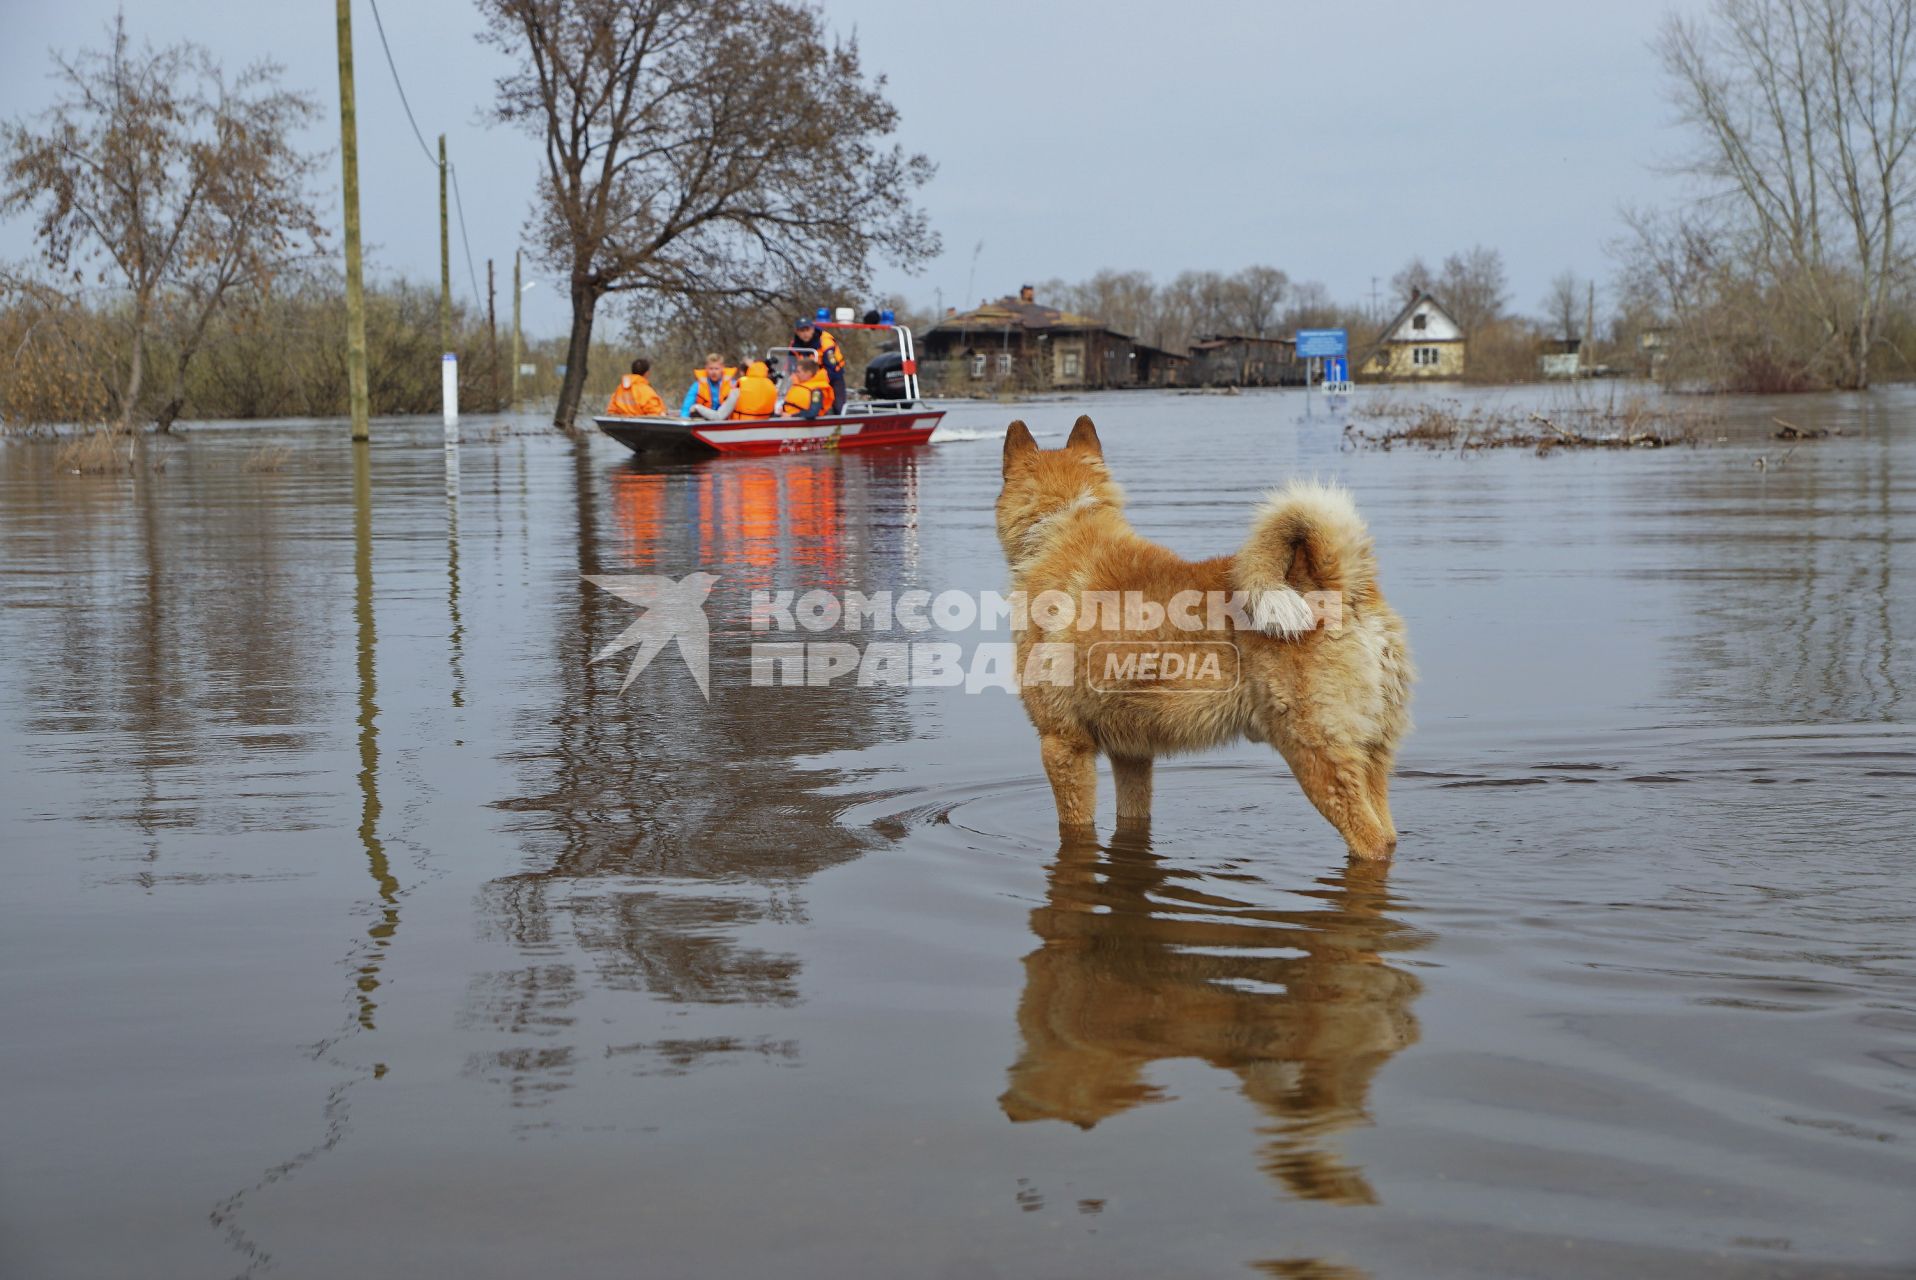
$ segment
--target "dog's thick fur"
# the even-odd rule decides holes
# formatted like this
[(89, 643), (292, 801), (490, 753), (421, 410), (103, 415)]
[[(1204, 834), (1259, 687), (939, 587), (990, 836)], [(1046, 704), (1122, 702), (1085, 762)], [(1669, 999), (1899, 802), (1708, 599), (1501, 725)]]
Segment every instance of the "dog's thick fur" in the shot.
[[(1096, 754), (1112, 760), (1120, 824), (1149, 822), (1153, 758), (1223, 744), (1241, 737), (1269, 743), (1284, 757), (1308, 798), (1344, 837), (1354, 857), (1389, 858), (1398, 843), (1386, 795), (1397, 746), (1409, 727), (1408, 700), (1413, 673), (1402, 622), (1380, 594), (1370, 538), (1348, 495), (1340, 489), (1302, 481), (1270, 496), (1255, 516), (1248, 542), (1235, 554), (1192, 563), (1137, 535), (1122, 514), (1123, 493), (1108, 473), (1093, 422), (1080, 416), (1063, 450), (1040, 450), (1023, 421), (1012, 423), (1004, 446), (1004, 485), (996, 507), (997, 532), (1011, 567), (1013, 588), (1033, 600), (1051, 590), (1088, 602), (1092, 593), (1133, 592), (1164, 605), (1179, 592), (1249, 593), (1249, 629), (1222, 617), (1222, 630), (1178, 630), (1168, 618), (1156, 630), (1023, 630), (1018, 637), (1019, 670), (1025, 671), (1032, 643), (1065, 641), (1077, 646), (1077, 677), (1068, 685), (1027, 681), (1021, 696), (1035, 726), (1062, 829), (1082, 832), (1093, 825)], [(1169, 649), (1190, 641), (1234, 643), (1240, 675), (1235, 687), (1167, 692), (1160, 686), (1098, 690), (1090, 678), (1090, 646), (1111, 640), (1161, 642)], [(1341, 626), (1314, 627), (1306, 593), (1331, 592), (1341, 595)]]

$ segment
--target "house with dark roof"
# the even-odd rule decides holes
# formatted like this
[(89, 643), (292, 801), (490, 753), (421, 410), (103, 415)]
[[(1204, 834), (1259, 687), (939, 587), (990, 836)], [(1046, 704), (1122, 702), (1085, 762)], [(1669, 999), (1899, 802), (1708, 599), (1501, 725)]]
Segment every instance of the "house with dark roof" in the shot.
[(1099, 320), (1037, 303), (1033, 287), (1026, 285), (1016, 294), (963, 312), (951, 311), (918, 339), (919, 352), (926, 361), (944, 363), (946, 381), (956, 385), (967, 381), (1030, 388), (1086, 389), (1173, 384), (1189, 358), (1141, 343)]
[(1444, 380), (1462, 378), (1465, 367), (1467, 341), (1463, 329), (1430, 293), (1419, 290), (1383, 330), (1360, 364), (1361, 373), (1371, 378)]
[(1190, 347), (1191, 360), (1186, 381), (1193, 386), (1220, 387), (1302, 385), (1304, 370), (1295, 357), (1295, 338), (1289, 337), (1219, 334), (1201, 337)]

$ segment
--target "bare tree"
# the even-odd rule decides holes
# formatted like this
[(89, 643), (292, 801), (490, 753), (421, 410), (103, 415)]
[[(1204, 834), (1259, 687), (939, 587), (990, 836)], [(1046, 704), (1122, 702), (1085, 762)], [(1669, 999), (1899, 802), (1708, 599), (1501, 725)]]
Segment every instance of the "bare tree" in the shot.
[(1134, 337), (1150, 337), (1155, 322), (1156, 288), (1149, 273), (1142, 271), (1118, 271), (1105, 269), (1078, 285), (1048, 284), (1039, 292), (1040, 299), (1095, 319), (1118, 331)]
[(1289, 300), (1280, 322), (1280, 329), (1293, 332), (1300, 328), (1335, 327), (1342, 319), (1341, 313), (1332, 300), (1327, 287), (1318, 281), (1303, 281), (1295, 284), (1290, 291)]
[(1265, 265), (1255, 265), (1241, 269), (1229, 279), (1226, 299), (1228, 327), (1239, 333), (1262, 337), (1275, 327), (1279, 312), (1289, 287), (1289, 277), (1281, 270)]
[(1501, 317), (1508, 300), (1508, 289), (1503, 262), (1498, 251), (1479, 245), (1461, 253), (1453, 253), (1446, 258), (1432, 290), (1467, 334), (1475, 333)]
[(1916, 139), (1916, 0), (1717, 0), (1705, 21), (1671, 17), (1657, 43), (1681, 118), (1698, 140), (1687, 166), (1731, 217), (1748, 255), (1779, 303), (1808, 311), (1824, 324), (1827, 342), (1840, 351), (1841, 384), (1867, 386), (1871, 353), (1880, 338), (1887, 301), (1907, 282), (1909, 261), (1899, 232), (1916, 196), (1910, 144)]
[(157, 425), (165, 431), (183, 408), (185, 377), (211, 321), (239, 290), (261, 291), (321, 236), (306, 190), (315, 162), (292, 148), (290, 135), (316, 112), (310, 98), (277, 87), (278, 66), (258, 63), (229, 84), (209, 54), (193, 44), (132, 48), (122, 13), (110, 26), (110, 48), (55, 60), (64, 95), (32, 126), (14, 121), (0, 131), (4, 168), (0, 212), (31, 211), (44, 262), (79, 284), (90, 282), (126, 290), (127, 365), (117, 388), (121, 428), (131, 430), (145, 385), (148, 342), (162, 323), (172, 332), (173, 366)]
[(1435, 283), (1435, 275), (1421, 257), (1414, 257), (1391, 278), (1392, 291), (1406, 304), (1419, 293), (1430, 291)]
[(1548, 325), (1562, 340), (1571, 341), (1578, 337), (1580, 328), (1578, 321), (1584, 310), (1584, 284), (1572, 271), (1565, 271), (1554, 278), (1542, 304)]
[(867, 79), (856, 46), (830, 40), (820, 11), (806, 0), (477, 0), (488, 26), (481, 38), (514, 59), (515, 69), (499, 81), (498, 118), (526, 129), (542, 141), (543, 167), (531, 227), (541, 258), (568, 280), (572, 317), (567, 362), (554, 425), (570, 428), (585, 382), (595, 311), (607, 296), (627, 295), (643, 313), (730, 299), (747, 305), (789, 299), (825, 280), (847, 294), (865, 288), (874, 254), (909, 267), (936, 253), (939, 242), (911, 200), (934, 170), (927, 158), (883, 145), (898, 116), (884, 94), (884, 79)]

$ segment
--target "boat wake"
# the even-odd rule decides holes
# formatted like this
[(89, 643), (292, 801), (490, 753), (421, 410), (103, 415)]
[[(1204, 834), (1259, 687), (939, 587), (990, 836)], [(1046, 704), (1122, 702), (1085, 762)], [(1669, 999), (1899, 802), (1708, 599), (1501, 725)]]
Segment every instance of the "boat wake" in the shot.
[(950, 427), (941, 425), (933, 431), (928, 443), (934, 444), (964, 442), (983, 440), (1001, 440), (1006, 434), (1008, 428), (980, 428)]

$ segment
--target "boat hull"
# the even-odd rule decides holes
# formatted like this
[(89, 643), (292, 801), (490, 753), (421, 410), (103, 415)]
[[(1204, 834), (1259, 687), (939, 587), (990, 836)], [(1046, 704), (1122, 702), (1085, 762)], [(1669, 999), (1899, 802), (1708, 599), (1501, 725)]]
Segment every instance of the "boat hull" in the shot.
[(714, 422), (667, 417), (596, 416), (593, 421), (605, 434), (639, 454), (721, 454), (760, 455), (925, 444), (944, 416), (943, 411), (919, 406), (892, 410), (855, 413), (810, 419), (780, 417), (766, 420)]

